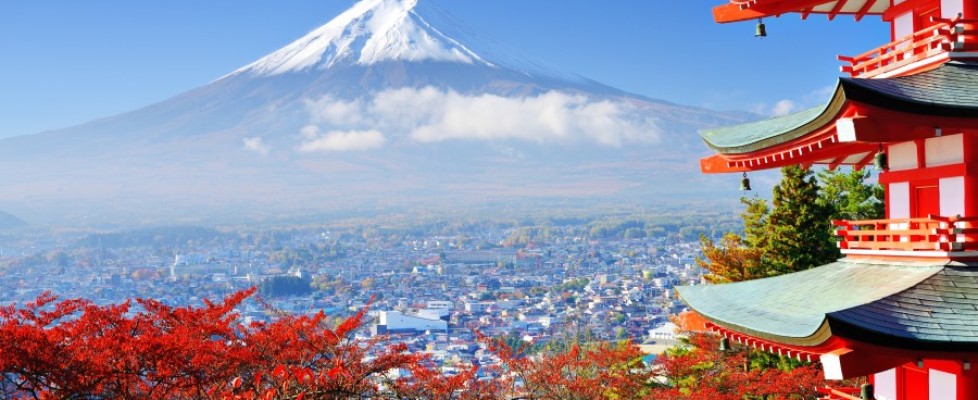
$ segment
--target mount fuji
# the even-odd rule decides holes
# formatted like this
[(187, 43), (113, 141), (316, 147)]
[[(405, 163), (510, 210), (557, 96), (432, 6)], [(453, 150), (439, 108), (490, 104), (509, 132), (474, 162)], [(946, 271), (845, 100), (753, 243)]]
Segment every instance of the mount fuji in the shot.
[(321, 27), (277, 51), (201, 87), (144, 108), (65, 129), (0, 140), (0, 207), (33, 222), (95, 221), (160, 223), (182, 221), (276, 218), (329, 212), (427, 208), (462, 210), (495, 205), (565, 200), (611, 204), (706, 198), (724, 186), (699, 175), (696, 160), (707, 151), (695, 133), (697, 129), (744, 121), (744, 114), (720, 113), (635, 95), (575, 75), (556, 72), (506, 50), (504, 46), (468, 30), (448, 14), (423, 0), (363, 0)]

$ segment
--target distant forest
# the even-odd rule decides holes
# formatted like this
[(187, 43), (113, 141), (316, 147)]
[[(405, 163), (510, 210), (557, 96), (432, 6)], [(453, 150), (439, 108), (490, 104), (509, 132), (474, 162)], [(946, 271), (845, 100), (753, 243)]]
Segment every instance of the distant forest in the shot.
[[(214, 227), (184, 226), (154, 227), (121, 231), (79, 234), (66, 246), (26, 256), (13, 263), (20, 266), (49, 265), (67, 266), (79, 261), (88, 263), (115, 259), (119, 250), (129, 248), (149, 248), (162, 259), (170, 260), (174, 255), (210, 247), (228, 249), (233, 252), (255, 251), (269, 261), (288, 268), (344, 259), (356, 248), (364, 246), (383, 246), (390, 243), (437, 238), (453, 246), (481, 249), (508, 247), (523, 247), (532, 243), (546, 243), (558, 238), (576, 238), (586, 240), (625, 240), (649, 238), (664, 238), (694, 241), (702, 235), (717, 239), (727, 232), (740, 232), (743, 228), (738, 212), (732, 209), (728, 211), (711, 211), (677, 210), (669, 212), (620, 212), (606, 215), (546, 214), (519, 217), (453, 216), (448, 217), (407, 215), (350, 218), (329, 223), (282, 226), (236, 226)], [(0, 236), (0, 242), (17, 240), (18, 235), (12, 231)]]
[[(623, 240), (671, 236), (686, 240), (695, 240), (701, 235), (720, 237), (724, 233), (743, 229), (738, 213), (732, 210), (728, 212), (625, 213), (603, 216), (545, 216), (514, 218), (455, 217), (442, 219), (376, 218), (349, 219), (333, 224), (314, 226), (208, 228), (191, 226), (157, 227), (86, 235), (75, 244), (80, 247), (109, 249), (139, 247), (162, 248), (180, 248), (190, 246), (204, 246), (224, 242), (244, 242), (258, 246), (267, 245), (280, 248), (282, 243), (292, 240), (298, 236), (321, 234), (327, 245), (308, 250), (323, 259), (336, 259), (345, 256), (345, 248), (339, 244), (376, 240), (409, 240), (443, 236), (464, 239), (469, 235), (487, 232), (508, 232), (508, 236), (477, 245), (481, 248), (521, 245), (531, 242), (546, 242), (558, 235), (605, 240)], [(285, 261), (301, 256), (293, 252), (280, 255)]]

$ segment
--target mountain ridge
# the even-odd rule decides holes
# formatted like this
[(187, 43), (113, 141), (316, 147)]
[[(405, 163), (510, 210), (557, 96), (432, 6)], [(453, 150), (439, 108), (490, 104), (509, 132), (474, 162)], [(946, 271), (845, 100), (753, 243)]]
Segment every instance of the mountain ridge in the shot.
[(17, 228), (27, 226), (27, 223), (21, 219), (9, 213), (0, 210), (0, 230)]
[[(162, 218), (160, 208), (179, 218), (228, 212), (231, 203), (260, 208), (291, 212), (363, 207), (369, 204), (385, 207), (491, 201), (522, 201), (528, 198), (579, 197), (617, 199), (670, 198), (660, 188), (698, 182), (703, 184), (680, 187), (684, 196), (706, 197), (726, 187), (698, 174), (697, 159), (707, 151), (695, 133), (698, 129), (743, 121), (744, 115), (711, 111), (641, 96), (579, 77), (565, 80), (563, 73), (533, 70), (539, 65), (516, 58), (482, 55), (472, 50), (468, 59), (423, 58), (408, 45), (423, 42), (419, 49), (448, 48), (480, 49), (493, 46), (460, 42), (440, 32), (462, 31), (464, 27), (427, 26), (416, 0), (365, 0), (303, 38), (204, 86), (130, 112), (55, 131), (0, 140), (0, 177), (11, 190), (0, 193), (0, 206), (37, 220), (58, 220), (66, 214), (80, 220), (112, 210), (139, 218)], [(362, 51), (373, 38), (359, 40), (378, 31), (415, 34), (407, 38), (395, 35), (386, 42), (404, 46), (383, 55)], [(313, 47), (292, 46), (325, 37), (323, 32), (349, 32), (336, 43), (316, 43)], [(285, 54), (303, 54), (300, 61), (274, 56), (281, 63), (252, 68), (285, 49)], [(372, 54), (366, 63), (353, 62), (353, 54)], [(439, 34), (449, 39), (444, 46), (429, 41)]]
[(418, 0), (366, 0), (358, 3), (332, 20), (303, 37), (231, 74), (248, 73), (267, 76), (316, 68), (320, 69), (329, 68), (342, 62), (364, 65), (370, 65), (385, 61), (420, 61), (424, 60), (492, 65), (463, 45), (434, 28), (413, 10), (418, 6)]

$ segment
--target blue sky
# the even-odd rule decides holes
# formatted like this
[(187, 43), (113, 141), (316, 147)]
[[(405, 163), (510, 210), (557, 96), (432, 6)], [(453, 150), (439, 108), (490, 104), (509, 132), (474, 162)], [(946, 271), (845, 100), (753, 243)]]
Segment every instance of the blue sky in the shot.
[[(753, 23), (715, 25), (709, 9), (722, 0), (653, 1), (623, 0), (421, 0), (435, 3), (477, 31), (492, 36), (530, 59), (645, 96), (720, 110), (738, 109), (767, 113), (820, 104), (826, 97), (825, 92), (839, 75), (836, 54), (854, 55), (888, 42), (888, 27), (876, 17), (869, 17), (856, 24), (849, 16), (830, 21), (819, 15), (802, 22), (797, 14), (766, 20), (769, 38), (755, 39)], [(29, 134), (68, 126), (142, 107), (204, 84), (253, 61), (318, 27), (354, 3), (350, 0), (243, 1), (239, 0), (174, 0), (159, 2), (13, 0), (0, 3), (0, 137)]]

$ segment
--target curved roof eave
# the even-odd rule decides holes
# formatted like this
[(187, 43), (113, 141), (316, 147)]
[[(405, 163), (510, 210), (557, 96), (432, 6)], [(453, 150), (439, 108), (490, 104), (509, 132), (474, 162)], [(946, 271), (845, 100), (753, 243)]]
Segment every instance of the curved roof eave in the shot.
[(795, 140), (817, 131), (836, 120), (848, 102), (863, 103), (894, 111), (917, 115), (975, 119), (978, 113), (978, 63), (950, 61), (930, 70), (913, 75), (876, 79), (852, 78), (840, 78), (828, 104), (781, 117), (744, 124), (701, 131), (700, 135), (709, 147), (718, 153), (726, 155), (738, 155), (765, 149)]
[(699, 132), (700, 136), (711, 149), (722, 154), (740, 154), (753, 152), (789, 142), (805, 136), (814, 132), (834, 121), (846, 103), (846, 96), (841, 83), (836, 86), (833, 96), (826, 104), (784, 116), (740, 125), (703, 130)]
[(689, 307), (710, 321), (727, 328), (759, 338), (795, 346), (815, 346), (824, 342), (832, 335), (828, 318), (830, 314), (863, 306), (907, 290), (941, 271), (945, 264), (933, 264), (851, 261), (843, 260), (805, 271), (770, 278), (727, 284), (678, 287), (678, 292)]

